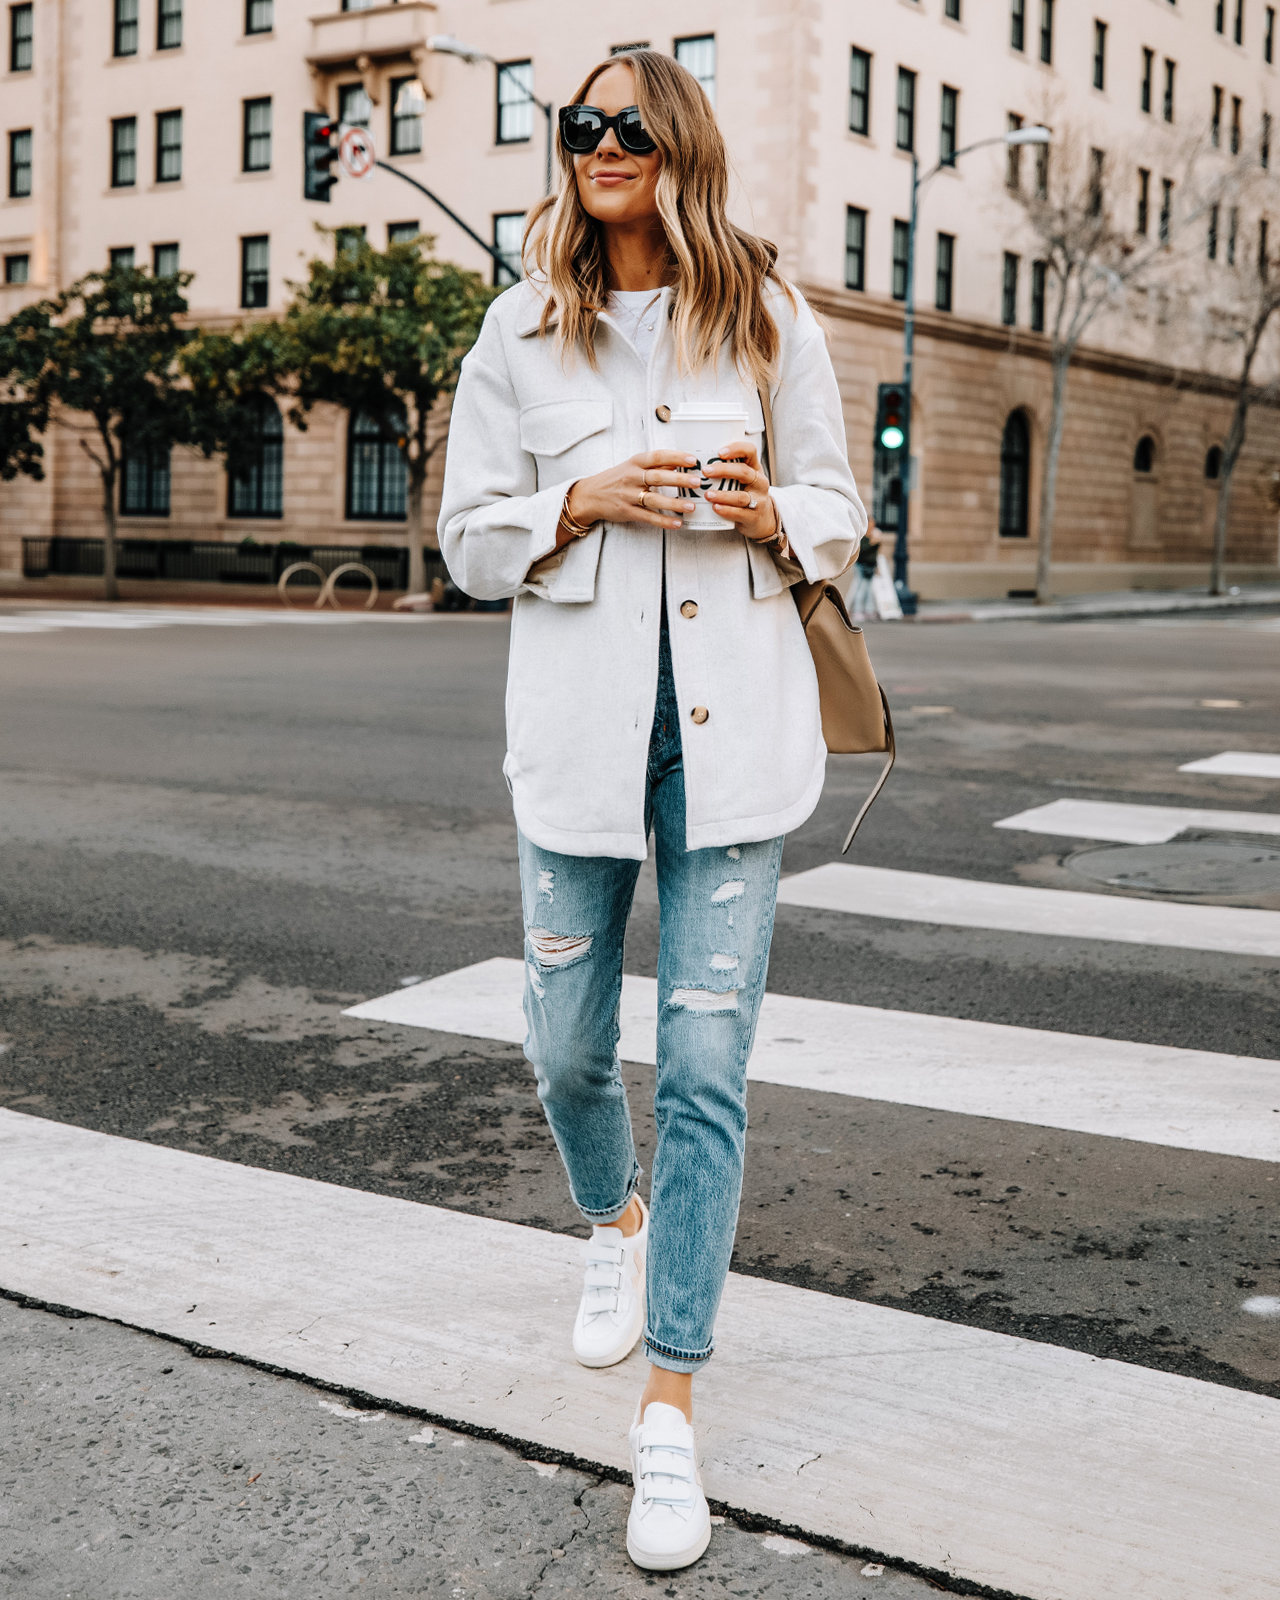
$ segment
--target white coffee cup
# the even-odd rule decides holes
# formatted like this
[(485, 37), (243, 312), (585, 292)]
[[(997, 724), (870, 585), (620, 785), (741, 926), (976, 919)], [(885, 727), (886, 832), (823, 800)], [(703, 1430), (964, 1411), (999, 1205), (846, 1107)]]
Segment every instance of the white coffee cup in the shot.
[(696, 456), (699, 465), (700, 485), (698, 491), (670, 488), (663, 489), (665, 493), (683, 498), (692, 494), (697, 503), (694, 510), (684, 516), (684, 527), (696, 530), (732, 530), (734, 525), (718, 516), (704, 496), (709, 487), (732, 491), (740, 487), (736, 479), (715, 479), (714, 464), (722, 447), (746, 438), (748, 415), (742, 403), (686, 401), (673, 408), (669, 424), (669, 448)]

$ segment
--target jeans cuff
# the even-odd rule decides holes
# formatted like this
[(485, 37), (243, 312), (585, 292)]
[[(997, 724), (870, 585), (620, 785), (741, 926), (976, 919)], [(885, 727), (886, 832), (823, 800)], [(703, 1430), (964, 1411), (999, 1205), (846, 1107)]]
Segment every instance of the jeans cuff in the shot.
[(586, 1220), (597, 1226), (608, 1226), (619, 1219), (628, 1208), (635, 1194), (642, 1171), (638, 1163), (633, 1161), (633, 1171), (625, 1198), (616, 1206), (597, 1211), (578, 1205), (579, 1211)]
[(647, 1331), (644, 1337), (645, 1355), (652, 1365), (671, 1371), (683, 1373), (694, 1373), (711, 1358), (715, 1346), (709, 1346), (701, 1352), (682, 1351), (655, 1341)]

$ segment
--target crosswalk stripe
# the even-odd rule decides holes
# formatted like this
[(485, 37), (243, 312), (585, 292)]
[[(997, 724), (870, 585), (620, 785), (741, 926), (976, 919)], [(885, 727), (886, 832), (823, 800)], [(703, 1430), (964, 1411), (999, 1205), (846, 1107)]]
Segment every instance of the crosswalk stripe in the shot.
[(1178, 771), (1235, 776), (1273, 778), (1280, 779), (1280, 754), (1253, 752), (1228, 751), (1211, 757), (1180, 765)]
[[(718, 1354), (698, 1382), (699, 1436), (707, 1494), (729, 1506), (976, 1584), (1041, 1600), (1157, 1595), (1159, 1600), (1256, 1599), (1279, 1593), (1274, 1488), (1280, 1476), (1280, 1402), (1203, 1382), (786, 1285), (731, 1274), (717, 1324)], [(581, 1272), (578, 1242), (563, 1236), (0, 1111), (0, 1283), (5, 1289), (223, 1351), (432, 1416), (625, 1471), (626, 1432), (644, 1372), (639, 1358), (600, 1372), (576, 1367), (568, 1340)]]
[(995, 822), (994, 827), (1053, 835), (1136, 844), (1164, 843), (1190, 828), (1272, 835), (1280, 834), (1280, 814), (1173, 807), (1062, 799)]
[(409, 620), (402, 614), (379, 612), (253, 608), (218, 607), (186, 607), (104, 608), (89, 610), (37, 610), (0, 614), (0, 633), (25, 634), (77, 629), (132, 631), (173, 626), (252, 627), (277, 623), (322, 625), (372, 621), (397, 623)]
[[(1280, 1162), (1280, 1062), (769, 994), (765, 996), (747, 1077), (756, 1081), (1207, 1152)], [(343, 1015), (515, 1043), (525, 1040), (522, 962), (495, 958), (354, 1006)], [(624, 976), (620, 1015), (622, 1060), (652, 1064), (656, 1061), (657, 986), (653, 979)]]
[(1001, 884), (839, 863), (829, 863), (781, 880), (778, 903), (888, 919), (1201, 950), (1280, 957), (1280, 912), (1152, 901), (1113, 895)]

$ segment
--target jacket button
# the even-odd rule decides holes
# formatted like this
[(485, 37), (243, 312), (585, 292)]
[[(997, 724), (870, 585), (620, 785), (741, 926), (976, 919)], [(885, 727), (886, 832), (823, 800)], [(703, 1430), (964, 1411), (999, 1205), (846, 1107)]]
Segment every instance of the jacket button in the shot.
[(665, 404), (661, 404), (655, 408), (655, 415), (660, 422), (667, 423), (671, 420), (671, 408)]
[(706, 722), (709, 717), (709, 710), (705, 707), (701, 706), (697, 706), (692, 709), (691, 716), (694, 723), (700, 725)]
[(698, 604), (692, 600), (687, 600), (679, 606), (680, 614), (687, 619), (692, 619), (698, 615)]

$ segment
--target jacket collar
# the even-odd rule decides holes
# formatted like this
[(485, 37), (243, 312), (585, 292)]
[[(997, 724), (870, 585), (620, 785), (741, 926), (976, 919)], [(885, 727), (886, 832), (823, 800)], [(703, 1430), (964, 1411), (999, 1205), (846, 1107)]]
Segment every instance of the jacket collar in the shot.
[[(546, 297), (546, 285), (536, 280), (524, 279), (518, 291), (522, 296), (522, 303), (516, 318), (515, 331), (519, 337), (531, 337), (538, 333)], [(674, 308), (670, 289), (663, 289), (662, 293), (665, 299), (669, 321)], [(607, 311), (600, 314), (601, 319), (617, 329)], [(553, 310), (550, 327), (554, 328), (557, 323), (557, 316)]]

